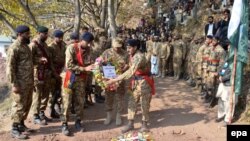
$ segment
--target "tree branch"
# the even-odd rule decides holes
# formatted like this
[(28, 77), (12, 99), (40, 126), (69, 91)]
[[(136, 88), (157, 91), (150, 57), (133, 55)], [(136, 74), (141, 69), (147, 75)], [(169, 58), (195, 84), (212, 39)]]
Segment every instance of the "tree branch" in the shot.
[(10, 24), (8, 20), (0, 13), (0, 19), (11, 32), (13, 37), (14, 36), (15, 38), (16, 34), (14, 27), (13, 28), (12, 24)]
[(18, 17), (13, 14), (12, 14), (9, 12), (3, 9), (0, 9), (0, 11), (1, 11), (11, 17), (15, 19), (25, 23), (33, 27), (34, 27), (36, 26)]
[(28, 0), (26, 0), (25, 4), (22, 0), (18, 0), (18, 2), (24, 10), (28, 15), (31, 20), (32, 20), (33, 23), (37, 28), (38, 24), (33, 14), (30, 9), (28, 4)]

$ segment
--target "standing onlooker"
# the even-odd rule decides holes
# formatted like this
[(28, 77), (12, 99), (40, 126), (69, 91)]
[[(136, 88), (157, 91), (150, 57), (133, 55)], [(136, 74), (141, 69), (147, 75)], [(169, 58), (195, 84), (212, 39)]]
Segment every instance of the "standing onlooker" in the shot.
[(213, 36), (216, 34), (216, 28), (214, 23), (214, 19), (213, 16), (209, 16), (208, 19), (208, 24), (206, 24), (205, 29), (205, 36), (210, 36), (208, 35)]
[(7, 54), (7, 75), (11, 84), (12, 84), (12, 89), (11, 96), (13, 100), (12, 115), (11, 117), (13, 121), (12, 126), (11, 134), (13, 138), (20, 139), (26, 139), (29, 137), (26, 135), (22, 134), (27, 128), (24, 124), (24, 119), (25, 121), (27, 117), (32, 103), (32, 96), (34, 80), (33, 74), (33, 70), (32, 53), (28, 45), (30, 41), (29, 39), (30, 37), (30, 31), (29, 27), (25, 26), (21, 25), (23, 26), (18, 26), (16, 29), (17, 34), (17, 38), (14, 42), (9, 48)]

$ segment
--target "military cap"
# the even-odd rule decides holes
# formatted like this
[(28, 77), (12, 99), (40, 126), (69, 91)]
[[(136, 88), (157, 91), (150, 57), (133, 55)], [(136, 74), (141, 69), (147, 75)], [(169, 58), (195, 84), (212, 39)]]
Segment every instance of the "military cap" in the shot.
[(24, 33), (30, 31), (30, 28), (28, 26), (24, 25), (21, 25), (17, 27), (15, 31), (18, 33)]
[(123, 40), (121, 38), (117, 37), (118, 38), (114, 38), (112, 42), (112, 47), (117, 48), (118, 47), (122, 47), (123, 45)]
[(127, 42), (127, 46), (133, 47), (137, 47), (138, 45), (138, 41), (134, 39), (129, 39)]
[(70, 39), (73, 40), (78, 40), (79, 38), (79, 34), (74, 32), (70, 34)]
[(37, 29), (37, 32), (42, 33), (47, 33), (49, 29), (47, 27), (43, 26), (39, 26)]
[(94, 38), (93, 34), (90, 33), (90, 32), (86, 32), (81, 36), (81, 40), (83, 40), (87, 42), (90, 42), (94, 40)]
[(57, 38), (63, 37), (64, 33), (60, 30), (55, 30), (53, 35), (55, 36), (53, 37), (59, 37)]

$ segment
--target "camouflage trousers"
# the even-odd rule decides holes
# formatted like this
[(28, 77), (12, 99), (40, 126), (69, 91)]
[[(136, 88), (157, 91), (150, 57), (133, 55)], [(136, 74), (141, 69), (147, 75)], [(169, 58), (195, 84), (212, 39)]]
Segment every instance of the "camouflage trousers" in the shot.
[(173, 61), (173, 67), (175, 75), (180, 76), (182, 71), (182, 59), (176, 57), (176, 59), (174, 56)]
[(32, 106), (32, 110), (33, 114), (39, 114), (41, 110), (42, 111), (45, 111), (46, 109), (49, 98), (50, 86), (50, 79), (47, 79), (42, 82), (35, 81), (35, 88), (33, 96)]
[(166, 61), (168, 61), (164, 58), (159, 58), (159, 67), (158, 71), (159, 69), (159, 74), (165, 75), (166, 71)]
[(71, 90), (72, 90), (72, 93), (67, 93), (64, 91), (62, 95), (62, 103), (63, 107), (61, 115), (61, 118), (62, 122), (68, 122), (69, 120), (69, 114), (70, 112), (72, 99), (74, 99), (74, 103), (76, 114), (76, 119), (74, 120), (82, 120), (83, 118), (83, 109), (84, 105), (85, 89), (85, 80), (81, 79), (82, 78), (77, 78), (77, 79), (74, 83)]
[(11, 95), (11, 96), (13, 100), (12, 109), (12, 113), (11, 117), (14, 123), (20, 123), (21, 121), (26, 119), (29, 113), (32, 102), (33, 86), (31, 85), (27, 86), (29, 87), (23, 88), (22, 88), (20, 93), (16, 93), (12, 92)]
[(173, 71), (173, 59), (171, 54), (166, 61), (166, 68), (168, 73), (174, 72)]
[(52, 77), (50, 80), (50, 96), (48, 105), (50, 108), (54, 108), (55, 103), (56, 103), (61, 100), (61, 94), (62, 80), (57, 80), (57, 79)]
[(125, 88), (125, 82), (122, 82), (119, 86), (116, 91), (105, 91), (105, 107), (106, 111), (112, 111), (113, 109), (113, 105), (117, 108), (116, 110), (117, 113), (121, 113), (123, 109), (124, 105), (123, 104), (125, 92), (126, 91)]
[(149, 111), (151, 99), (152, 96), (150, 92), (151, 92), (151, 89), (145, 80), (135, 80), (135, 83), (133, 87), (132, 88), (132, 93), (129, 94), (128, 107), (128, 120), (134, 120), (137, 109), (137, 108), (139, 101), (141, 102), (142, 120), (143, 121), (149, 121)]
[(215, 88), (217, 84), (216, 85), (217, 81), (217, 76), (214, 74), (217, 72), (209, 72), (207, 78), (207, 80), (206, 84), (209, 89), (214, 89)]

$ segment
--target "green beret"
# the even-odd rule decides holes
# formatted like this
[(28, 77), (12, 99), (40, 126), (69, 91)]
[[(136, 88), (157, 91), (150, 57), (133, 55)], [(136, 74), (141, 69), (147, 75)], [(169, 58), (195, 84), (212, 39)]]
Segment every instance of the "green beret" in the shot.
[(44, 26), (40, 26), (37, 28), (37, 32), (42, 33), (47, 33), (48, 32), (48, 28)]

